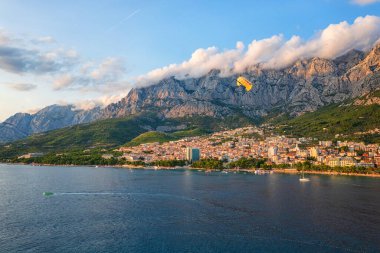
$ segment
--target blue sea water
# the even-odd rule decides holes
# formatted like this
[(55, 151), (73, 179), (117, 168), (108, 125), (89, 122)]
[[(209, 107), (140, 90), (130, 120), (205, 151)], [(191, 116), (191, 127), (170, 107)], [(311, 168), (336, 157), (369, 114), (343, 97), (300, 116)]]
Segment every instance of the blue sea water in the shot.
[[(245, 174), (225, 174), (218, 172), (209, 173), (179, 170), (172, 171), (136, 170), (109, 168), (71, 167), (38, 167), (0, 164), (0, 252), (380, 252), (380, 179), (360, 177), (312, 175), (309, 183), (300, 183), (297, 176), (276, 174), (260, 176)], [(54, 196), (46, 197), (41, 194), (46, 191), (54, 192)]]

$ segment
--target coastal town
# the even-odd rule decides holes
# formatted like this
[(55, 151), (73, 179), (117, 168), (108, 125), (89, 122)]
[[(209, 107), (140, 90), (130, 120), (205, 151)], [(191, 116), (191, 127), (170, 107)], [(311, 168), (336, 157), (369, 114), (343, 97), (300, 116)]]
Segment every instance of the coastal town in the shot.
[[(152, 162), (164, 160), (189, 160), (188, 149), (196, 150), (199, 154), (199, 159), (216, 159), (228, 162), (236, 161), (241, 158), (254, 158), (267, 159), (267, 164), (278, 165), (292, 165), (309, 161), (315, 165), (326, 165), (332, 167), (349, 167), (353, 166), (374, 168), (380, 166), (380, 148), (378, 144), (366, 144), (362, 142), (338, 141), (334, 142), (330, 140), (318, 140), (311, 138), (291, 138), (283, 136), (277, 136), (263, 137), (264, 133), (261, 128), (253, 127), (245, 127), (226, 131), (218, 132), (211, 135), (185, 138), (176, 141), (147, 143), (132, 147), (122, 147), (117, 150), (123, 153), (122, 157), (128, 161), (133, 162), (137, 161)], [(112, 156), (106, 154), (103, 158), (109, 158)]]

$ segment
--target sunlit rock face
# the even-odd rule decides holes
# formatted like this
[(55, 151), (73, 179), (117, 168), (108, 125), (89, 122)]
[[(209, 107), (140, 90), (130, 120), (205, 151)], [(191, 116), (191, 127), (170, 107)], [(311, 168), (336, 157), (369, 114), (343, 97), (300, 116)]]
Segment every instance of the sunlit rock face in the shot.
[(249, 67), (242, 75), (254, 83), (254, 87), (250, 92), (246, 92), (242, 87), (236, 87), (236, 75), (225, 77), (220, 75), (220, 71), (212, 70), (207, 75), (197, 78), (177, 79), (173, 77), (167, 78), (149, 86), (132, 89), (129, 94), (117, 103), (113, 103), (104, 108), (97, 107), (90, 110), (77, 110), (71, 105), (62, 106), (58, 105), (49, 106), (34, 114), (18, 113), (0, 124), (0, 142), (13, 141), (37, 133), (93, 121), (100, 119), (123, 117), (140, 113), (148, 112), (162, 117), (171, 118), (200, 115), (209, 116), (220, 118), (238, 113), (251, 117), (265, 116), (274, 111), (278, 113), (284, 112), (294, 116), (316, 110), (322, 106), (343, 101), (347, 99), (361, 96), (380, 88), (380, 45), (376, 45), (373, 49), (366, 53), (356, 50), (352, 50), (334, 59), (315, 58), (299, 60), (286, 68), (278, 69), (264, 69), (260, 64)]
[(240, 111), (248, 116), (264, 116), (274, 110), (285, 112), (296, 115), (315, 110), (325, 105), (342, 101), (346, 99), (363, 95), (380, 87), (378, 76), (380, 60), (380, 46), (376, 46), (366, 54), (357, 50), (352, 50), (335, 59), (312, 58), (305, 60), (300, 60), (283, 69), (263, 69), (260, 64), (250, 67), (243, 75), (256, 85), (251, 92), (245, 92), (242, 88), (235, 85), (237, 76), (221, 77), (216, 69), (202, 77), (179, 80), (173, 77), (165, 79), (157, 83), (147, 87), (133, 89), (127, 96), (119, 102), (108, 106), (103, 112), (103, 117), (120, 117), (154, 109), (160, 111), (166, 117), (178, 117), (196, 115), (204, 115), (222, 117)]

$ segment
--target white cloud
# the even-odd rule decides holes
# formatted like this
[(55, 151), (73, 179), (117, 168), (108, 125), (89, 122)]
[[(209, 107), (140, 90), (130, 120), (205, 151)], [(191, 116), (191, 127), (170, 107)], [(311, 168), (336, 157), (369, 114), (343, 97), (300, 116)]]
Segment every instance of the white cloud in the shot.
[(115, 90), (115, 91), (124, 89), (128, 87), (130, 84), (122, 80), (126, 71), (124, 66), (124, 62), (118, 58), (108, 58), (98, 64), (94, 62), (87, 62), (81, 65), (74, 71), (68, 74), (64, 74), (56, 78), (53, 82), (53, 88), (56, 90), (70, 89), (71, 90), (79, 90), (84, 92), (93, 91), (106, 91)]
[(380, 0), (352, 0), (351, 2), (358, 5), (363, 5), (361, 6), (372, 4), (378, 2), (380, 2)]
[[(54, 38), (48, 36), (36, 38), (18, 38), (17, 36), (11, 35), (4, 30), (0, 28), (0, 71), (2, 70), (19, 76), (28, 75), (35, 77), (41, 77), (49, 80), (54, 90), (62, 90), (67, 89), (71, 90), (92, 91), (103, 91), (109, 89), (114, 89), (119, 90), (125, 88), (126, 82), (122, 82), (125, 72), (124, 62), (121, 59), (113, 57), (107, 58), (100, 62), (85, 61), (76, 50), (59, 47), (55, 47), (55, 45), (46, 45), (55, 42)], [(22, 89), (20, 85), (18, 88)]]
[(33, 90), (37, 88), (37, 85), (29, 83), (11, 83), (7, 84), (7, 86), (15, 90), (20, 91), (28, 91)]
[(242, 42), (238, 42), (235, 49), (220, 51), (216, 47), (202, 48), (195, 50), (190, 59), (178, 64), (173, 64), (153, 70), (144, 75), (137, 78), (137, 85), (142, 86), (152, 84), (162, 79), (173, 76), (179, 79), (183, 79), (189, 77), (199, 77), (207, 73), (213, 69), (220, 69), (223, 76), (242, 72), (247, 68), (256, 64), (260, 64), (265, 68), (283, 68), (293, 63), (297, 60), (311, 57), (334, 58), (352, 49), (364, 50), (368, 50), (380, 39), (380, 18), (376, 16), (367, 16), (365, 17), (359, 17), (351, 24), (345, 21), (336, 24), (332, 24), (317, 33), (310, 40), (304, 40), (298, 36), (293, 36), (288, 40), (282, 35), (276, 35), (265, 39), (251, 41), (246, 51)]
[(235, 62), (241, 57), (244, 49), (244, 46), (242, 42), (237, 42), (235, 49), (220, 51), (215, 47), (210, 47), (205, 49), (201, 48), (194, 51), (190, 59), (179, 64), (172, 64), (165, 67), (153, 70), (143, 76), (138, 77), (137, 82), (141, 85), (152, 84), (150, 83), (155, 82), (167, 77), (171, 76), (175, 76), (181, 79), (188, 77), (199, 77), (206, 74), (212, 69), (217, 69), (221, 70), (221, 75), (228, 75), (233, 67)]
[(262, 62), (266, 68), (281, 68), (293, 63), (299, 59), (314, 57), (318, 57), (330, 59), (334, 58), (352, 49), (364, 50), (365, 51), (370, 49), (377, 41), (380, 37), (380, 18), (373, 16), (368, 16), (364, 17), (358, 17), (351, 26), (348, 22), (344, 21), (338, 24), (333, 24), (318, 33), (311, 39), (307, 41), (302, 41), (301, 37), (295, 36), (286, 41), (282, 38), (282, 44), (280, 48), (270, 53), (270, 60)]
[(93, 69), (96, 64), (94, 61), (90, 61), (83, 63), (79, 69), (80, 73), (84, 75), (89, 73), (91, 69)]
[(0, 29), (0, 46), (3, 45), (8, 44), (10, 41), (9, 35), (2, 29)]
[(121, 76), (123, 76), (126, 70), (125, 69), (124, 64), (122, 60), (117, 58), (108, 58), (102, 62), (97, 68), (93, 69), (90, 75), (94, 80), (99, 81), (106, 82), (104, 81), (113, 82), (119, 80)]
[(51, 36), (44, 36), (42, 37), (41, 37), (31, 40), (35, 43), (45, 43), (49, 44), (54, 43), (57, 41)]
[(40, 75), (53, 74), (61, 72), (66, 72), (73, 67), (80, 57), (74, 49), (67, 50), (60, 48), (53, 49), (45, 44), (54, 39), (51, 37), (45, 37), (34, 39), (17, 38), (17, 36), (11, 35), (4, 30), (0, 28), (0, 70), (19, 75), (27, 74)]
[(128, 91), (113, 95), (105, 95), (98, 98), (93, 99), (89, 99), (81, 101), (74, 103), (75, 109), (89, 110), (99, 106), (100, 107), (104, 107), (112, 103), (118, 102), (119, 101), (126, 96), (127, 96), (128, 92)]
[(44, 108), (41, 107), (34, 107), (36, 108), (32, 108), (25, 111), (25, 112), (30, 114), (34, 114), (38, 112), (42, 109)]
[(239, 72), (243, 71), (247, 66), (251, 66), (258, 63), (265, 62), (271, 59), (272, 53), (278, 50), (282, 47), (284, 39), (282, 35), (275, 35), (270, 38), (257, 41), (258, 40), (254, 40), (250, 45), (249, 43), (248, 49), (245, 53), (240, 59), (236, 61), (234, 65), (235, 71)]
[(73, 49), (69, 49), (69, 50), (64, 51), (66, 57), (70, 58), (75, 59), (79, 57), (79, 55), (77, 51)]
[(65, 74), (60, 76), (53, 81), (53, 88), (56, 90), (60, 90), (69, 87), (73, 85), (75, 80), (74, 77), (69, 74)]

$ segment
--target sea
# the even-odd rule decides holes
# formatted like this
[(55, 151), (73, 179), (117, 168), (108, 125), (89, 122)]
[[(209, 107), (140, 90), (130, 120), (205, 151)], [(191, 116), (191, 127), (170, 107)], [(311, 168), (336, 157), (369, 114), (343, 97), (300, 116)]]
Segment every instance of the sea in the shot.
[[(300, 182), (298, 175), (278, 174), (258, 175), (239, 173), (229, 173), (182, 170), (160, 170), (90, 167), (53, 167), (0, 164), (0, 252), (184, 252), (373, 252), (380, 252), (380, 178), (347, 176), (308, 175), (310, 182)], [(52, 192), (51, 196), (44, 196), (43, 192)]]

